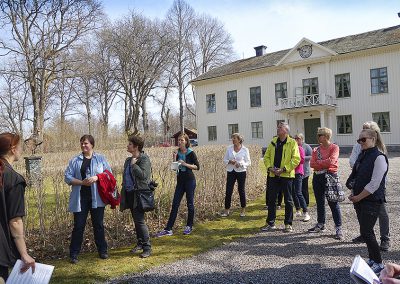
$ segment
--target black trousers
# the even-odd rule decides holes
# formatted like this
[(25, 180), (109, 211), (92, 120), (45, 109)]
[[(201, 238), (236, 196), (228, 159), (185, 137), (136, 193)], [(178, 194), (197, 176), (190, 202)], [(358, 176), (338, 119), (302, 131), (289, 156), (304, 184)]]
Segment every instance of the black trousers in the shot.
[(8, 277), (8, 267), (0, 266), (0, 277), (3, 278), (4, 281), (6, 281)]
[(233, 192), (234, 185), (237, 179), (241, 208), (245, 208), (246, 206), (245, 183), (246, 179), (246, 172), (237, 172), (233, 170), (231, 172), (227, 172), (226, 192), (225, 199), (225, 209), (230, 209), (231, 205), (231, 201)]
[(150, 238), (148, 228), (145, 222), (145, 212), (142, 211), (137, 208), (133, 208), (134, 200), (134, 195), (135, 195), (134, 191), (128, 191), (130, 192), (126, 192), (126, 200), (127, 204), (130, 208), (135, 227), (137, 243), (137, 245), (142, 247), (144, 251), (149, 250), (151, 249)]
[(270, 181), (269, 192), (270, 192), (269, 199), (268, 210), (267, 223), (270, 225), (274, 225), (276, 217), (276, 202), (277, 196), (280, 190), (283, 191), (284, 198), (285, 202), (285, 214), (284, 225), (292, 225), (293, 217), (293, 207), (292, 192), (292, 188), (293, 178), (272, 177), (268, 180)]
[(307, 208), (309, 205), (309, 185), (308, 180), (309, 182), (309, 176), (305, 177), (303, 177), (302, 182), (302, 193), (304, 198), (306, 202)]
[[(267, 176), (266, 187), (266, 205), (268, 206), (270, 192), (269, 188), (270, 182), (270, 178), (272, 177)], [(283, 190), (280, 189), (277, 196), (277, 204), (278, 206), (282, 206), (283, 198)]]
[(355, 208), (360, 227), (361, 236), (363, 237), (368, 249), (369, 257), (372, 260), (377, 263), (382, 263), (382, 259), (379, 245), (376, 238), (374, 231), (374, 227), (378, 218), (381, 207), (384, 204), (377, 202), (361, 201), (354, 204), (354, 208)]

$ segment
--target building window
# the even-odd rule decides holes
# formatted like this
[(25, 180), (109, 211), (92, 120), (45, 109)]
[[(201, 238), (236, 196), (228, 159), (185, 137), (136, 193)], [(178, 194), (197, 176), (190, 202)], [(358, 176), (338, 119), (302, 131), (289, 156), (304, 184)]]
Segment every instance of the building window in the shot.
[(208, 141), (216, 141), (217, 139), (217, 127), (215, 126), (208, 126)]
[(374, 113), (372, 114), (373, 120), (374, 121), (377, 123), (380, 128), (381, 132), (390, 132), (390, 119), (389, 112), (377, 112), (379, 113)]
[(261, 87), (254, 87), (250, 88), (250, 102), (251, 107), (261, 107)]
[(337, 116), (337, 133), (340, 134), (351, 134), (352, 132), (352, 116), (350, 115), (344, 115), (340, 116)]
[(303, 95), (307, 95), (318, 94), (318, 78), (311, 78), (307, 79), (303, 79)]
[(231, 138), (233, 133), (237, 133), (239, 132), (238, 125), (239, 124), (228, 124), (228, 137)]
[(335, 83), (336, 97), (339, 98), (351, 97), (350, 84), (350, 73), (347, 73), (343, 74), (335, 75)]
[(276, 105), (280, 104), (279, 103), (279, 99), (282, 99), (287, 98), (287, 82), (282, 82), (284, 83), (279, 83), (275, 84), (275, 95)]
[(260, 122), (251, 122), (252, 134), (252, 138), (263, 138), (263, 128), (262, 121), (258, 121)]
[(237, 110), (237, 91), (235, 90), (231, 91), (228, 91), (227, 94), (227, 109), (230, 110)]
[(384, 93), (388, 93), (388, 83), (387, 70), (387, 67), (382, 68), (370, 69), (371, 83), (371, 93), (373, 94)]
[(206, 101), (207, 113), (215, 113), (216, 111), (216, 107), (215, 94), (207, 94), (206, 97)]

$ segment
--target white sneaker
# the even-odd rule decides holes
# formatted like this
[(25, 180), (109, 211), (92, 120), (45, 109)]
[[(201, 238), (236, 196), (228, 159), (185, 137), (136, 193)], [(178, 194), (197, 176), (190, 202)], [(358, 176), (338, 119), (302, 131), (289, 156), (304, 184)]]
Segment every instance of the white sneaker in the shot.
[(300, 211), (296, 211), (295, 216), (296, 217), (302, 217), (302, 212)]
[(310, 216), (308, 212), (306, 212), (305, 211), (304, 216), (303, 222), (308, 222), (310, 220)]

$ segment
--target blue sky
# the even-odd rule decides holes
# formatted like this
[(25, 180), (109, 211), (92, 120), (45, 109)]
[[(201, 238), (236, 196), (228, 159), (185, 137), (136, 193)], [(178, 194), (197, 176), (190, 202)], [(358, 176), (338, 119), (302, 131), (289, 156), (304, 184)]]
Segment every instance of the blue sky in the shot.
[[(267, 52), (276, 51), (293, 47), (298, 41), (304, 37), (316, 42), (400, 24), (400, 18), (396, 15), (400, 10), (400, 1), (385, 0), (381, 1), (360, 0), (356, 1), (348, 0), (327, 1), (305, 0), (301, 1), (273, 0), (188, 0), (187, 2), (199, 13), (206, 13), (216, 17), (225, 24), (226, 30), (231, 33), (234, 40), (234, 48), (239, 58), (255, 56), (253, 47), (264, 44), (268, 47)], [(149, 17), (163, 18), (174, 0), (103, 0), (104, 11), (112, 20), (127, 14), (129, 10), (135, 10)]]

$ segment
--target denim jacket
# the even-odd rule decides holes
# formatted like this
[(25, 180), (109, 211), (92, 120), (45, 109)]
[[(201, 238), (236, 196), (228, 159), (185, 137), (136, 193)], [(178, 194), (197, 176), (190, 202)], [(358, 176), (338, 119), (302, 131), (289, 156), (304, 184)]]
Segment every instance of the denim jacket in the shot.
[[(69, 164), (66, 170), (65, 169), (64, 179), (67, 184), (71, 186), (72, 189), (70, 194), (69, 203), (69, 212), (81, 212), (80, 193), (81, 185), (71, 185), (73, 178), (83, 180), (80, 171), (83, 160), (83, 155), (82, 153), (70, 160)], [(111, 173), (111, 169), (109, 165), (104, 156), (96, 153), (93, 153), (90, 166), (91, 176), (95, 176), (96, 175), (104, 172), (104, 170), (109, 170)], [(91, 186), (92, 204), (92, 208), (103, 207), (105, 206), (104, 202), (102, 201), (97, 189), (97, 183), (93, 183)]]

